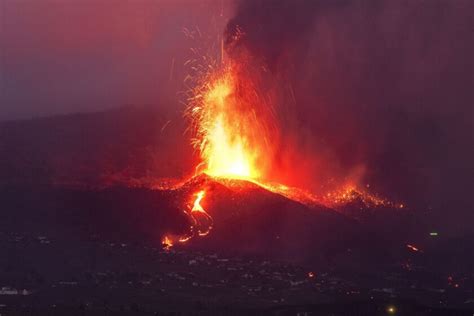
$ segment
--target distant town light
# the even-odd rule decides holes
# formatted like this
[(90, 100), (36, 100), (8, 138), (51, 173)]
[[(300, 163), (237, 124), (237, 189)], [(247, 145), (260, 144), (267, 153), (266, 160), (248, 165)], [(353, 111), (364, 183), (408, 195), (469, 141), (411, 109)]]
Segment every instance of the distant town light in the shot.
[(438, 236), (438, 233), (436, 232), (430, 232), (430, 236)]
[(396, 313), (396, 309), (395, 306), (388, 306), (387, 308), (387, 312), (392, 315), (394, 315)]

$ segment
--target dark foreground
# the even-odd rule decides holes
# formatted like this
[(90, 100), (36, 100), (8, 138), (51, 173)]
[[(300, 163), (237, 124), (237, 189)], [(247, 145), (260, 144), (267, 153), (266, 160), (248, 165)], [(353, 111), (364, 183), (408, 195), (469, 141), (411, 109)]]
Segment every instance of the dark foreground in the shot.
[[(0, 244), (1, 257), (0, 262), (0, 280), (2, 288), (0, 298), (0, 315), (7, 315), (237, 315), (247, 314), (302, 315), (472, 315), (474, 311), (472, 276), (458, 276), (457, 286), (423, 267), (412, 267), (410, 271), (394, 265), (390, 271), (354, 274), (333, 269), (313, 270), (308, 266), (291, 264), (254, 257), (231, 257), (213, 253), (203, 253), (186, 249), (173, 249), (169, 251), (138, 243), (130, 243), (125, 240), (104, 242), (99, 236), (93, 235), (86, 240), (56, 240), (46, 236), (21, 233), (2, 232)], [(390, 307), (396, 308), (395, 314), (388, 311)]]
[[(234, 191), (215, 183), (208, 183), (209, 200), (208, 207), (214, 218), (215, 227), (209, 236), (192, 239), (188, 244), (166, 251), (162, 249), (161, 237), (170, 231), (179, 232), (189, 225), (176, 204), (195, 190), (193, 182), (188, 189), (165, 191), (123, 187), (98, 190), (56, 188), (6, 187), (0, 190), (2, 213), (0, 224), (0, 315), (246, 315), (472, 315), (474, 311), (474, 277), (472, 267), (472, 236), (451, 240), (443, 237), (425, 238), (409, 233), (409, 227), (420, 228), (413, 219), (382, 213), (368, 221), (358, 221), (324, 208), (308, 209), (302, 205), (258, 188)], [(418, 253), (406, 247), (406, 242), (411, 241), (423, 248)]]

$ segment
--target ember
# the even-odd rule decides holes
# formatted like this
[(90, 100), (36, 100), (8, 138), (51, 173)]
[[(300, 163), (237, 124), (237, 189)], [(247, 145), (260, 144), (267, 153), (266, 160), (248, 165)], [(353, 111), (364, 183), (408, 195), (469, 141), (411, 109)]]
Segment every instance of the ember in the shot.
[(415, 252), (422, 252), (419, 248), (414, 246), (410, 244), (405, 245), (407, 246), (407, 248)]
[(162, 241), (163, 249), (168, 250), (173, 246), (173, 242), (171, 240), (168, 236), (164, 236)]

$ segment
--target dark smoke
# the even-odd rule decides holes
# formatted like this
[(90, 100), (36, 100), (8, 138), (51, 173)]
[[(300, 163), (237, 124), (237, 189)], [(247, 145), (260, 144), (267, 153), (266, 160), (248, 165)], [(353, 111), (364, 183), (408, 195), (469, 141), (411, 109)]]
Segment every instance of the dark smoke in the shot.
[[(236, 14), (229, 22), (225, 31), (225, 37), (227, 50), (230, 55), (234, 56), (243, 50), (248, 50), (255, 58), (263, 60), (270, 67), (275, 67), (279, 59), (289, 51), (303, 48), (307, 42), (305, 40), (310, 34), (311, 30), (316, 14), (320, 14), (332, 9), (346, 5), (348, 1), (343, 0), (327, 1), (310, 1), (306, 0), (284, 1), (258, 0), (253, 1), (244, 0), (237, 3)], [(236, 37), (236, 34), (241, 30), (245, 33), (242, 37)]]
[(281, 133), (279, 163), (282, 170), (290, 168), (295, 176), (290, 182), (317, 190), (327, 188), (333, 184), (355, 179), (361, 185), (370, 184), (372, 190), (394, 199), (405, 201), (413, 207), (430, 210), (434, 228), (450, 221), (456, 229), (463, 227), (466, 217), (472, 218), (473, 211), (471, 198), (473, 149), (473, 43), (472, 38), (474, 1), (337, 1), (243, 0), (236, 3), (236, 12), (226, 28), (226, 50), (230, 57), (238, 60), (243, 56), (253, 61), (255, 71), (263, 72), (266, 79), (272, 82), (264, 93), (278, 92), (278, 100), (275, 104), (280, 120)]

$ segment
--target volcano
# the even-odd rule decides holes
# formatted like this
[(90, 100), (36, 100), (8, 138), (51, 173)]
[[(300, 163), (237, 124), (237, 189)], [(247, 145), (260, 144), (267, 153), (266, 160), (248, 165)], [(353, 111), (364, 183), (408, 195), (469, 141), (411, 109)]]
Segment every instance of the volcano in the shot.
[(470, 62), (472, 53), (470, 4), (461, 0), (452, 5), (443, 0), (403, 2), (288, 0), (121, 1), (92, 0), (75, 3), (25, 0), (1, 2), (0, 51), (0, 190), (0, 315), (444, 315), (474, 315), (474, 248), (470, 175), (472, 142)]
[[(199, 214), (195, 214), (203, 225), (213, 225), (207, 236), (197, 236), (188, 242), (178, 244), (182, 248), (266, 256), (275, 258), (314, 262), (331, 260), (337, 256), (360, 251), (360, 255), (370, 257), (394, 245), (403, 250), (405, 241), (420, 230), (416, 219), (409, 211), (384, 204), (373, 203), (361, 192), (343, 193), (344, 203), (331, 204), (308, 201), (298, 192), (250, 180), (210, 176), (204, 173), (180, 181), (144, 176), (150, 169), (150, 164), (138, 165), (145, 160), (133, 158), (141, 155), (150, 144), (163, 147), (162, 153), (167, 155), (166, 133), (160, 133), (161, 126), (157, 125), (159, 114), (140, 108), (126, 108), (106, 113), (66, 116), (15, 123), (11, 122), (3, 125), (10, 133), (3, 133), (2, 140), (5, 159), (0, 167), (3, 175), (2, 206), (16, 211), (5, 213), (4, 229), (14, 226), (19, 230), (33, 229), (71, 237), (87, 235), (99, 235), (106, 239), (122, 239), (149, 242), (157, 247), (165, 235), (188, 236), (193, 219), (186, 213), (192, 210), (198, 192), (206, 191), (199, 204), (212, 219), (213, 223), (209, 223)], [(118, 148), (107, 146), (110, 135), (129, 135), (136, 121), (148, 120), (139, 136), (142, 143), (122, 142), (128, 155)], [(91, 127), (102, 127), (90, 141), (85, 142), (81, 136)], [(122, 160), (132, 166), (127, 178), (123, 180), (125, 172), (118, 171)], [(29, 170), (22, 179), (9, 177), (11, 170)], [(62, 157), (75, 157), (73, 165), (61, 165)], [(32, 134), (37, 140), (34, 147), (26, 145)], [(63, 131), (55, 136), (51, 130)], [(68, 174), (69, 182), (61, 181)], [(104, 164), (108, 168), (104, 177)], [(70, 146), (62, 146), (65, 141)]]
[[(354, 220), (322, 205), (310, 207), (268, 190), (254, 183), (244, 180), (236, 180), (216, 179), (205, 175), (201, 175), (192, 179), (175, 192), (184, 196), (205, 186), (207, 194), (203, 204), (214, 221), (213, 232), (204, 238), (198, 238), (191, 243), (190, 247), (209, 250), (216, 249), (223, 251), (253, 254), (263, 254), (273, 256), (302, 257), (313, 257), (302, 249), (320, 249), (328, 246), (346, 242), (352, 238), (354, 231)], [(339, 233), (331, 233), (340, 229)]]
[(160, 245), (162, 236), (188, 236), (191, 221), (184, 211), (185, 207), (180, 201), (185, 201), (197, 191), (205, 187), (206, 196), (202, 204), (214, 221), (211, 233), (203, 237), (194, 236), (191, 241), (175, 244), (176, 249), (211, 252), (240, 256), (256, 256), (293, 262), (325, 265), (344, 256), (358, 254), (366, 257), (367, 261), (373, 261), (373, 257), (383, 253), (388, 246), (396, 244), (402, 250), (403, 240), (391, 235), (395, 227), (407, 229), (407, 223), (413, 222), (413, 218), (398, 218), (397, 224), (386, 225), (389, 220), (374, 226), (366, 222), (362, 222), (339, 211), (320, 205), (308, 206), (266, 189), (254, 183), (243, 180), (226, 180), (200, 175), (189, 180), (172, 189), (153, 189), (141, 187), (114, 186), (103, 188), (88, 188), (48, 186), (33, 189), (23, 186), (8, 187), (2, 190), (2, 206), (17, 211), (5, 214), (2, 230), (34, 231), (51, 235), (63, 240), (86, 239), (90, 236), (100, 236), (101, 240), (124, 240), (149, 244), (153, 246)]
[[(179, 296), (210, 297), (214, 294), (194, 285), (196, 275), (203, 276), (199, 282), (221, 289), (223, 279), (233, 283), (231, 292), (219, 294), (222, 300), (235, 301), (234, 289), (247, 287), (256, 282), (266, 282), (284, 289), (259, 303), (266, 308), (278, 298), (307, 297), (309, 303), (314, 301), (313, 290), (309, 291), (306, 286), (313, 286), (312, 282), (301, 283), (311, 270), (315, 283), (336, 281), (322, 275), (336, 271), (350, 283), (337, 288), (344, 292), (353, 290), (353, 283), (367, 290), (367, 295), (374, 295), (371, 288), (396, 286), (400, 280), (380, 281), (380, 275), (398, 277), (406, 272), (407, 287), (412, 285), (414, 271), (420, 270), (419, 279), (426, 277), (423, 266), (438, 261), (441, 276), (450, 271), (470, 271), (473, 262), (460, 260), (471, 248), (466, 241), (446, 241), (441, 250), (433, 251), (434, 241), (422, 236), (428, 229), (419, 216), (424, 214), (388, 204), (354, 189), (345, 190), (329, 203), (324, 199), (308, 199), (303, 191), (251, 180), (211, 176), (204, 173), (182, 179), (159, 177), (164, 166), (146, 163), (147, 159), (138, 159), (152, 143), (162, 150), (157, 155), (180, 157), (173, 149), (176, 142), (167, 142), (169, 129), (161, 132), (162, 125), (155, 124), (160, 115), (141, 108), (127, 108), (98, 114), (76, 115), (0, 124), (0, 149), (2, 153), (0, 192), (1, 213), (0, 230), (4, 249), (9, 255), (3, 258), (3, 278), (43, 293), (44, 284), (29, 281), (24, 276), (35, 271), (51, 286), (52, 298), (65, 295), (59, 282), (66, 278), (97, 288), (97, 281), (105, 293), (118, 284), (124, 284), (110, 300), (122, 304), (125, 287), (143, 288), (142, 300), (147, 301), (149, 289), (142, 284), (148, 276), (142, 271), (160, 272), (152, 288), (157, 291), (178, 289), (159, 301), (167, 306), (170, 297), (179, 301), (173, 309), (179, 309), (184, 302), (193, 308), (193, 301)], [(163, 236), (190, 236), (190, 227), (195, 227), (195, 234), (186, 242), (176, 242), (168, 249), (162, 249)], [(66, 295), (69, 306), (75, 306), (78, 293), (74, 291)], [(109, 147), (111, 135), (119, 136), (122, 147)], [(31, 257), (39, 258), (36, 268), (23, 259)], [(136, 122), (147, 122), (130, 137)], [(83, 137), (92, 126), (95, 130), (93, 139)], [(449, 268), (443, 265), (442, 257), (452, 257)], [(84, 300), (90, 300), (89, 290), (80, 293)], [(454, 275), (455, 282), (464, 282), (462, 277)], [(301, 294), (295, 295), (294, 287), (301, 287)], [(406, 246), (411, 245), (422, 251), (415, 252)], [(429, 277), (444, 283), (444, 277)], [(71, 164), (57, 163), (70, 158)], [(170, 260), (165, 266), (158, 264), (164, 260)], [(141, 142), (130, 141), (138, 135)], [(281, 276), (290, 278), (281, 284)], [(175, 161), (183, 163), (187, 156)], [(121, 171), (124, 161), (128, 168)], [(251, 273), (255, 279), (246, 279)]]

